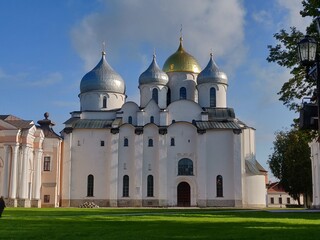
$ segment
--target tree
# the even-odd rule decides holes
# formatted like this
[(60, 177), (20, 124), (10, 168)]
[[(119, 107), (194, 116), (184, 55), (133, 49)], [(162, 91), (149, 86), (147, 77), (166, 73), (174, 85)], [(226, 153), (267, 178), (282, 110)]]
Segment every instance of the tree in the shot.
[(276, 133), (276, 137), (273, 143), (273, 154), (269, 156), (268, 164), (274, 176), (279, 179), (281, 184), (293, 199), (297, 200), (300, 206), (300, 195), (303, 194), (305, 204), (312, 194), (312, 184), (311, 161), (310, 157), (311, 153), (308, 143), (310, 140), (310, 136), (307, 132), (300, 130), (292, 129), (289, 131), (281, 131)]
[[(297, 44), (305, 34), (299, 31), (295, 27), (291, 27), (288, 33), (284, 28), (279, 33), (275, 33), (274, 36), (278, 43), (274, 46), (268, 45), (269, 52), (268, 61), (277, 63), (278, 65), (289, 69), (292, 76), (286, 83), (284, 83), (279, 93), (280, 97), (279, 99), (291, 110), (299, 111), (300, 105), (300, 101), (299, 100), (306, 96), (311, 96), (317, 83), (314, 80), (305, 78), (305, 68), (300, 66), (297, 54)], [(308, 16), (313, 17), (320, 16), (320, 0), (302, 0), (303, 10), (299, 12), (302, 17)], [(315, 23), (311, 22), (307, 28), (306, 33), (314, 38), (319, 42), (320, 42), (319, 34), (318, 34)]]

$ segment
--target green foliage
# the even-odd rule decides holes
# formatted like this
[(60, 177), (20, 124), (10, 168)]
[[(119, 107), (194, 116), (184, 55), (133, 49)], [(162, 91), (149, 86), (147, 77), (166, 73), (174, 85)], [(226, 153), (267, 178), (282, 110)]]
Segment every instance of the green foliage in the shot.
[(276, 133), (276, 137), (273, 143), (273, 153), (269, 157), (268, 163), (273, 175), (279, 179), (285, 190), (287, 192), (295, 199), (298, 200), (301, 193), (307, 196), (311, 196), (312, 188), (311, 155), (310, 149), (307, 142), (310, 142), (310, 134), (304, 131), (293, 129), (289, 131), (281, 131)]
[[(286, 81), (278, 93), (280, 96), (279, 100), (280, 100), (291, 110), (299, 111), (301, 99), (306, 96), (311, 96), (317, 83), (314, 80), (305, 78), (306, 75), (305, 68), (300, 66), (297, 54), (297, 44), (302, 38), (305, 35), (294, 27), (291, 27), (289, 32), (283, 29), (278, 32), (280, 33), (275, 33), (274, 36), (278, 43), (274, 46), (270, 45), (268, 46), (269, 52), (268, 61), (277, 63), (278, 65), (289, 69), (292, 76), (287, 82)], [(311, 17), (315, 17), (320, 16), (320, 0), (302, 0), (303, 9), (300, 13), (302, 17), (310, 16)], [(307, 28), (306, 33), (314, 38), (319, 42), (320, 42), (319, 34), (318, 34), (315, 23), (311, 22)]]
[(320, 219), (317, 213), (304, 212), (300, 213), (293, 212), (283, 213), (277, 213), (262, 211), (250, 211), (223, 209), (218, 210), (208, 209), (76, 209), (72, 208), (58, 209), (33, 209), (7, 208), (0, 220), (0, 239), (78, 239), (118, 239), (215, 239), (257, 239), (261, 240), (278, 239), (286, 240), (305, 239), (318, 239)]

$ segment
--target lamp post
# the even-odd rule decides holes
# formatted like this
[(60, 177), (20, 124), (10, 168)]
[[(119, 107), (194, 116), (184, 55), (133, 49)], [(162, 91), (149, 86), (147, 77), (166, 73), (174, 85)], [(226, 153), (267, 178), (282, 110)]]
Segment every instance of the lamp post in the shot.
[[(300, 61), (302, 65), (307, 67), (307, 75), (311, 75), (315, 76), (317, 91), (316, 89), (317, 96), (316, 94), (317, 100), (317, 106), (318, 128), (318, 142), (320, 138), (320, 83), (320, 57), (318, 52), (317, 51), (317, 43), (314, 38), (311, 37), (307, 35), (298, 43), (298, 53)], [(318, 32), (320, 35), (320, 16), (315, 19), (317, 26)], [(312, 67), (310, 71), (309, 72), (310, 67)]]

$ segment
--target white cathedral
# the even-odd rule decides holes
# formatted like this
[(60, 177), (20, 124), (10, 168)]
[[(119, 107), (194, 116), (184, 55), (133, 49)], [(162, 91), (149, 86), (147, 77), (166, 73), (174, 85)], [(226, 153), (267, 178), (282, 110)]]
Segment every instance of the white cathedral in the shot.
[[(161, 71), (154, 55), (150, 67), (139, 76), (140, 106), (134, 102), (126, 102), (125, 80), (108, 64), (104, 51), (100, 63), (82, 78), (80, 85), (80, 111), (74, 111), (66, 122), (61, 137), (54, 133), (51, 127), (53, 123), (48, 119), (48, 115), (36, 125), (31, 121), (27, 122), (11, 115), (0, 115), (0, 193), (11, 206), (40, 207), (77, 207), (85, 202), (93, 202), (101, 207), (171, 207), (175, 206), (222, 207), (266, 207), (266, 172), (255, 158), (255, 130), (236, 118), (234, 110), (227, 106), (227, 96), (228, 80), (226, 74), (219, 70), (211, 55), (207, 65), (202, 71), (196, 59), (184, 49), (181, 37), (180, 44), (177, 51), (166, 60)], [(17, 122), (24, 122), (25, 126), (20, 126)]]

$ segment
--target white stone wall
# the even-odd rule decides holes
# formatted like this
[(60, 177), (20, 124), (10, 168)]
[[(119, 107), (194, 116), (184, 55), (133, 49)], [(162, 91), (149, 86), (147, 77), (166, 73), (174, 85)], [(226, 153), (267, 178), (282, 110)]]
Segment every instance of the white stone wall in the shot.
[(199, 94), (199, 105), (202, 107), (210, 107), (210, 88), (214, 87), (216, 90), (216, 107), (225, 108), (227, 107), (227, 85), (223, 84), (208, 83), (204, 83), (204, 84), (197, 85), (197, 87)]
[(170, 72), (166, 74), (168, 74), (169, 78), (168, 86), (170, 90), (171, 94), (171, 102), (175, 101), (180, 100), (180, 90), (181, 86), (186, 88), (187, 98), (189, 100), (191, 100), (195, 102), (198, 102), (198, 96), (196, 88), (196, 79), (198, 74), (183, 72)]
[[(81, 111), (88, 111), (86, 110), (95, 111), (104, 111), (121, 108), (125, 101), (125, 96), (124, 94), (114, 93), (110, 93), (98, 91), (89, 91), (91, 92), (87, 92), (79, 94), (80, 101)], [(103, 98), (107, 96), (107, 107), (103, 109)]]
[(152, 98), (152, 93), (154, 88), (156, 88), (158, 91), (158, 104), (161, 109), (162, 107), (162, 109), (167, 107), (167, 94), (168, 88), (167, 86), (150, 84), (139, 85), (140, 91), (140, 106), (143, 108), (149, 103)]

